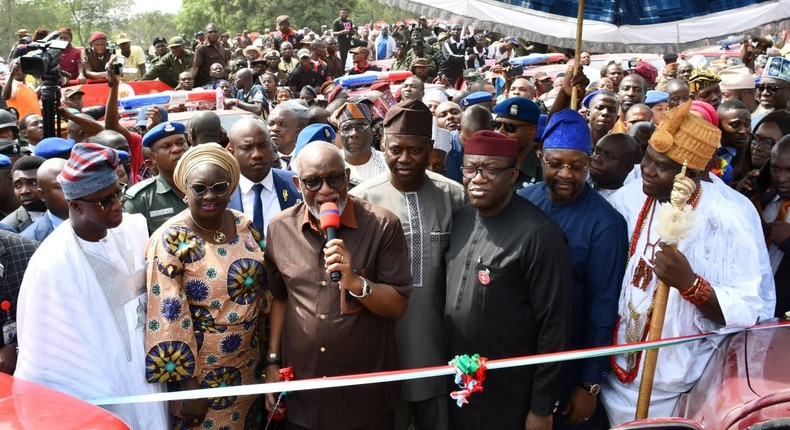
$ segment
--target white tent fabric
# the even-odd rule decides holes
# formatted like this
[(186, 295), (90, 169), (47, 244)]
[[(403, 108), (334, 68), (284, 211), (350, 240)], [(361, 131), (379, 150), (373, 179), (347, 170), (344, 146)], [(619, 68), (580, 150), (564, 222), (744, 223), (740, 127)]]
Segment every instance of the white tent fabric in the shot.
[[(585, 19), (583, 25), (583, 49), (598, 52), (676, 52), (684, 49), (713, 44), (729, 35), (763, 33), (765, 24), (777, 24), (782, 29), (790, 29), (790, 0), (775, 0), (704, 16), (660, 24), (621, 26)], [(530, 41), (568, 48), (575, 47), (576, 19), (537, 11), (492, 0), (379, 0), (384, 3), (412, 11), (419, 14), (461, 23), (523, 38)]]

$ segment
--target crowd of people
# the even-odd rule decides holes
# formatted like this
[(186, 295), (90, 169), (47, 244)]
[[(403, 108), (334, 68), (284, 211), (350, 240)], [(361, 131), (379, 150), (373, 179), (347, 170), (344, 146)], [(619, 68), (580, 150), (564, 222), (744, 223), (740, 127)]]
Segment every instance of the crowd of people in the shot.
[[(445, 365), (452, 356), (475, 353), (495, 359), (640, 342), (648, 333), (658, 281), (671, 286), (663, 338), (750, 326), (790, 312), (790, 139), (790, 63), (781, 37), (745, 40), (740, 57), (697, 64), (667, 53), (661, 70), (646, 61), (608, 62), (595, 82), (571, 67), (560, 76), (511, 74), (505, 61), (527, 46), (524, 41), (455, 25), (431, 27), (423, 16), (412, 26), (355, 27), (345, 8), (325, 34), (293, 30), (288, 16), (277, 17), (277, 30), (253, 38), (246, 30), (233, 39), (212, 23), (191, 43), (180, 37), (154, 39), (151, 60), (123, 34), (113, 40), (119, 50), (110, 53), (108, 36), (96, 31), (84, 50), (70, 46), (61, 55), (61, 68), (78, 81), (106, 79), (109, 93), (104, 106), (84, 107), (80, 86), (63, 87), (59, 110), (67, 136), (45, 138), (34, 77), (20, 70), (26, 31), (12, 51), (0, 120), (0, 297), (4, 304), (0, 371), (85, 399), (171, 392)], [(450, 399), (451, 381), (443, 377), (287, 393), (283, 400), (274, 395), (217, 397), (105, 406), (135, 429), (193, 428), (210, 429), (604, 429), (633, 419), (642, 375), (642, 351), (627, 354), (488, 371), (484, 388), (460, 408)], [(216, 111), (200, 110), (186, 123), (172, 121), (163, 106), (141, 108), (132, 127), (124, 126), (117, 102), (122, 81), (158, 79), (178, 89), (221, 89), (225, 97), (217, 107), (251, 112), (225, 130)], [(680, 395), (693, 387), (722, 339), (717, 337), (662, 348), (653, 385), (650, 416), (678, 416)], [(407, 80), (353, 92), (332, 82), (335, 77), (377, 69), (373, 62), (390, 58), (393, 70), (412, 70)], [(665, 235), (669, 201), (696, 214), (686, 236), (673, 247)], [(62, 27), (59, 38), (71, 42), (71, 30)], [(589, 67), (591, 55), (584, 52), (580, 67)]]

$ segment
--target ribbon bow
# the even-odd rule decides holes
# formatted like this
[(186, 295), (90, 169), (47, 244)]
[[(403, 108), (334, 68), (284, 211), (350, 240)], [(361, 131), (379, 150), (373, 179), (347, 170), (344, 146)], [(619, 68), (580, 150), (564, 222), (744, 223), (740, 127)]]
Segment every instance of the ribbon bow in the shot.
[(450, 393), (452, 399), (456, 400), (458, 407), (462, 407), (463, 405), (468, 403), (468, 399), (474, 392), (483, 391), (483, 382), (485, 378), (487, 358), (479, 356), (479, 353), (472, 356), (466, 355), (457, 356), (448, 363), (455, 369), (455, 381), (461, 389)]
[[(283, 401), (283, 396), (287, 395), (288, 391), (282, 391), (279, 395), (273, 409), (269, 413), (266, 428), (268, 429), (269, 425), (272, 421), (279, 422), (285, 419), (287, 415), (287, 409)], [(291, 366), (279, 370), (279, 380), (283, 382), (294, 380), (293, 370)]]

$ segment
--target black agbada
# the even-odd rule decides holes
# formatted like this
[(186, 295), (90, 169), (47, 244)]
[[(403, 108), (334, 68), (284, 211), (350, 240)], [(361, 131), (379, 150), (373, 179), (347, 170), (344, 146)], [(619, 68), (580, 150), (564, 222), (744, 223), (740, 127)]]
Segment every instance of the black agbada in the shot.
[[(571, 269), (567, 245), (561, 229), (537, 207), (524, 199), (514, 198), (500, 213), (489, 217), (480, 217), (472, 205), (463, 208), (454, 218), (447, 260), (447, 298), (444, 317), (448, 327), (452, 354), (479, 354), (490, 359), (495, 359), (562, 351), (567, 345), (571, 320)], [(475, 393), (462, 408), (450, 405), (451, 429), (523, 429), (528, 411), (541, 415), (550, 415), (559, 396), (561, 364), (540, 365), (488, 371), (484, 384), (484, 391)]]

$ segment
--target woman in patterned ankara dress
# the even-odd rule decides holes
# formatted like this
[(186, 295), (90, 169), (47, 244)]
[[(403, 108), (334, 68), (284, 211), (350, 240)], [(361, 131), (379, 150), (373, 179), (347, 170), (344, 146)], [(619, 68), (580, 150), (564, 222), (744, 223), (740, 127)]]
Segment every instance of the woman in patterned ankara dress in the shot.
[[(147, 251), (147, 271), (148, 305), (146, 327), (146, 379), (150, 382), (167, 382), (171, 391), (232, 386), (255, 383), (260, 356), (258, 331), (263, 329), (263, 317), (268, 311), (269, 295), (263, 264), (262, 242), (259, 233), (253, 229), (251, 220), (242, 213), (225, 208), (239, 180), (239, 167), (235, 158), (218, 144), (204, 144), (186, 151), (174, 171), (174, 181), (178, 188), (185, 192), (188, 208), (161, 226), (150, 238)], [(173, 429), (243, 429), (258, 428), (261, 422), (262, 396), (233, 396), (170, 402)]]

